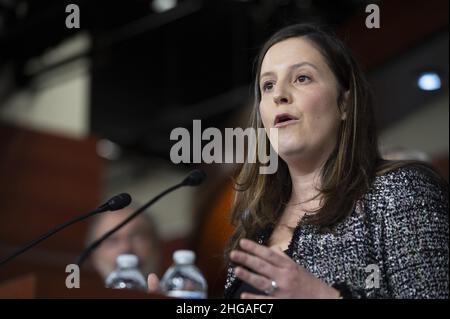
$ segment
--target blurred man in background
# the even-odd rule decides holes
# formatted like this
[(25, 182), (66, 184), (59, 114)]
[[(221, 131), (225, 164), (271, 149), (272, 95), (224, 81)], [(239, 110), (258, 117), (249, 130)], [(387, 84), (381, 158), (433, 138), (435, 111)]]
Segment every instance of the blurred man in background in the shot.
[[(139, 260), (139, 267), (144, 276), (151, 272), (159, 272), (161, 255), (160, 246), (160, 241), (156, 225), (150, 214), (145, 212), (132, 220), (104, 241), (93, 253), (91, 257), (91, 263), (100, 276), (104, 279), (116, 268), (116, 257), (122, 254), (133, 254), (137, 256)], [(118, 211), (99, 215), (94, 219), (88, 231), (86, 244), (88, 245), (125, 220), (136, 209), (128, 207)]]

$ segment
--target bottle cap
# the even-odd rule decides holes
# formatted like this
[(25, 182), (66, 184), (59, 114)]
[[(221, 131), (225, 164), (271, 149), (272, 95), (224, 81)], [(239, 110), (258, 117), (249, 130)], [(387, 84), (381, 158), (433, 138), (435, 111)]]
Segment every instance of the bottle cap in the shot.
[(194, 252), (190, 250), (178, 250), (173, 253), (173, 260), (178, 264), (193, 264), (196, 256)]
[(137, 267), (138, 263), (138, 258), (136, 255), (130, 254), (121, 254), (123, 255), (119, 255), (116, 260), (117, 265), (122, 268), (130, 268)]

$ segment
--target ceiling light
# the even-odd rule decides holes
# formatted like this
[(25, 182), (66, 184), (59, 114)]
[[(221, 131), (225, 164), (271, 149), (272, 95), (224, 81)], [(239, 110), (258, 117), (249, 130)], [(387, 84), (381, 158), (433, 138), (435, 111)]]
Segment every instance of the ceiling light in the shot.
[(174, 8), (177, 4), (177, 0), (153, 0), (151, 3), (151, 7), (155, 12), (160, 13), (167, 11)]
[(433, 91), (437, 90), (441, 88), (441, 80), (439, 75), (435, 72), (424, 72), (419, 75), (417, 82), (417, 84), (421, 90), (428, 91)]

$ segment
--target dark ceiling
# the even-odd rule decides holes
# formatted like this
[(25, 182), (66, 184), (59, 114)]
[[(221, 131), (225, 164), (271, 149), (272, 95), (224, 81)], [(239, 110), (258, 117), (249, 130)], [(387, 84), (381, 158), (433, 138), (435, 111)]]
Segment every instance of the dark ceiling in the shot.
[[(248, 102), (253, 58), (264, 39), (280, 26), (295, 22), (313, 21), (331, 25), (338, 31), (350, 25), (355, 16), (365, 16), (365, 5), (378, 1), (273, 0), (247, 1), (218, 0), (204, 1), (189, 0), (179, 1), (175, 9), (162, 13), (153, 12), (149, 1), (140, 0), (114, 1), (62, 1), (58, 0), (30, 1), (0, 0), (0, 63), (14, 65), (14, 87), (26, 86), (32, 78), (23, 71), (26, 61), (80, 31), (88, 32), (93, 40), (93, 48), (88, 54), (92, 60), (92, 74), (90, 126), (94, 134), (111, 139), (129, 150), (148, 155), (167, 157), (172, 143), (169, 139), (170, 131), (177, 126), (189, 127), (194, 119), (202, 119), (204, 126), (222, 127), (232, 117), (237, 115)], [(407, 99), (404, 92), (408, 91), (412, 71), (424, 66), (431, 67), (437, 63), (448, 77), (448, 12), (447, 27), (407, 45), (401, 50), (368, 70), (376, 92), (382, 93), (378, 100), (378, 115), (381, 126), (390, 124), (433, 97)], [(78, 3), (81, 13), (81, 30), (62, 28), (66, 17), (65, 6), (70, 3)], [(396, 96), (386, 92), (393, 88), (397, 90)], [(371, 41), (360, 36), (355, 42)], [(433, 17), (427, 17), (425, 21), (432, 21)]]

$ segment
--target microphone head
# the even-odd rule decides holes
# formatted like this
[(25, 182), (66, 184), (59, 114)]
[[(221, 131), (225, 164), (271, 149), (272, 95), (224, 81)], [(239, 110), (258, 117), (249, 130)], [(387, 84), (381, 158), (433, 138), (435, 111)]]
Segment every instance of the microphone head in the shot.
[(130, 195), (127, 193), (122, 193), (113, 197), (107, 201), (107, 205), (109, 210), (112, 211), (119, 210), (126, 207), (130, 204), (132, 200)]
[(196, 170), (191, 171), (189, 175), (184, 179), (183, 184), (185, 185), (192, 186), (196, 186), (202, 183), (206, 178), (206, 173), (202, 170), (198, 169), (194, 169)]

